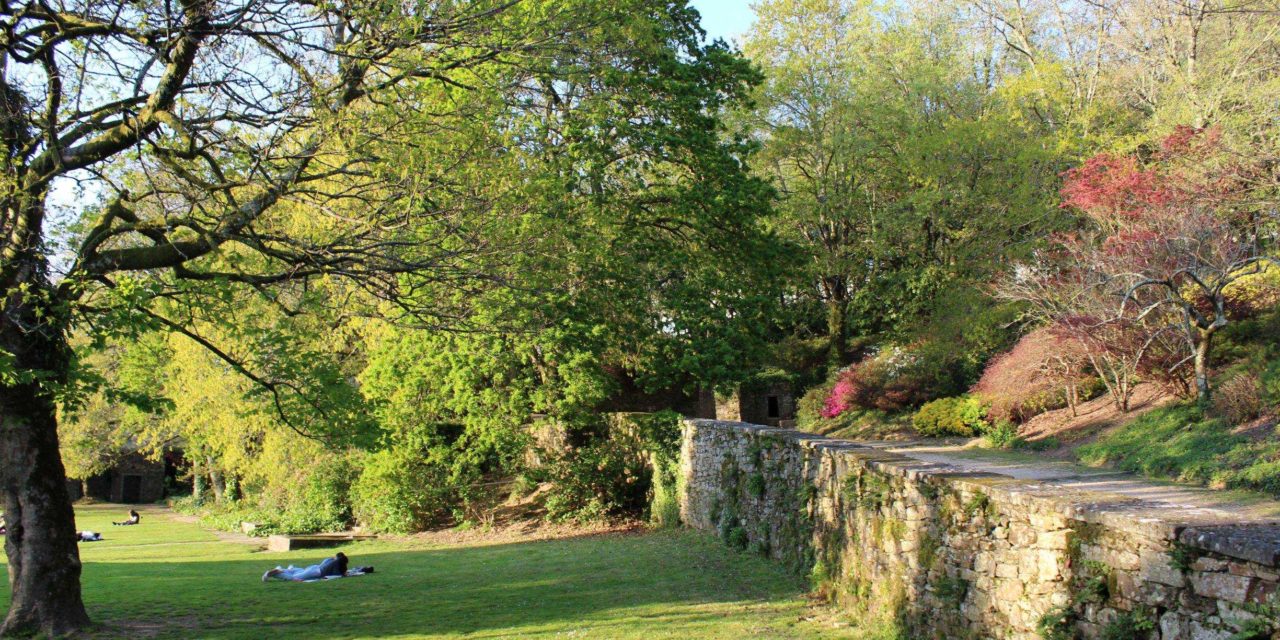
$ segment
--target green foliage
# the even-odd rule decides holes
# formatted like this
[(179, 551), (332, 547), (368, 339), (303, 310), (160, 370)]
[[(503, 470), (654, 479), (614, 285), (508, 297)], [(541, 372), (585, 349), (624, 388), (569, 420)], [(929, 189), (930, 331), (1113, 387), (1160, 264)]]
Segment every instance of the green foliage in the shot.
[(918, 559), (920, 567), (927, 571), (933, 568), (936, 561), (940, 559), (939, 551), (942, 549), (942, 542), (937, 536), (927, 533), (920, 540), (918, 552)]
[(753, 473), (748, 477), (747, 484), (747, 490), (753, 497), (760, 498), (764, 496), (766, 489), (766, 478), (762, 472), (758, 471)]
[(552, 488), (545, 502), (548, 518), (557, 521), (587, 521), (629, 513), (640, 514), (646, 505), (650, 472), (637, 451), (614, 439), (602, 438), (569, 451), (549, 461), (545, 467), (528, 472), (536, 479), (549, 483)]
[(749, 392), (762, 390), (780, 386), (794, 390), (799, 380), (799, 375), (776, 367), (768, 367), (755, 372), (746, 377), (740, 384), (741, 389)]
[(1055, 436), (1050, 436), (1035, 440), (1017, 439), (1014, 444), (1014, 448), (1035, 451), (1044, 451), (1056, 449), (1062, 446), (1061, 440)]
[(672, 528), (680, 525), (680, 512), (678, 479), (679, 467), (678, 459), (665, 456), (654, 456), (653, 461), (652, 494), (649, 505), (649, 522), (657, 528)]
[(811, 591), (819, 591), (825, 589), (834, 578), (830, 567), (820, 557), (813, 565), (808, 576)]
[(363, 462), (361, 474), (351, 488), (352, 510), (356, 519), (373, 532), (406, 533), (420, 530), (432, 523), (442, 523), (449, 515), (456, 487), (451, 486), (447, 468), (437, 460), (422, 457), (421, 453), (408, 448), (394, 448), (370, 454)]
[(964, 504), (964, 512), (971, 518), (982, 516), (989, 518), (994, 517), (995, 513), (995, 507), (987, 493), (980, 491), (975, 491), (968, 501)]
[(549, 483), (546, 504), (548, 517), (554, 520), (584, 521), (606, 517), (626, 515), (639, 516), (648, 510), (651, 518), (663, 519), (670, 524), (679, 521), (676, 495), (680, 416), (674, 412), (664, 411), (652, 414), (612, 414), (594, 427), (577, 432), (584, 443), (568, 450), (552, 453), (544, 466), (525, 472), (532, 480)]
[(821, 415), (826, 402), (838, 380), (839, 372), (837, 371), (830, 376), (823, 382), (808, 388), (799, 398), (796, 403), (796, 411), (797, 427), (802, 430), (813, 432), (822, 432), (826, 419)]
[(969, 586), (969, 582), (960, 576), (947, 574), (938, 579), (934, 585), (934, 590), (938, 598), (949, 606), (958, 607), (963, 603), (968, 592)]
[(1260, 377), (1260, 384), (1264, 399), (1271, 406), (1275, 406), (1280, 405), (1280, 358), (1268, 362)]
[(1111, 466), (1145, 475), (1219, 487), (1254, 490), (1280, 495), (1280, 442), (1272, 438), (1256, 440), (1232, 432), (1232, 426), (1217, 418), (1207, 417), (1199, 407), (1191, 404), (1174, 404), (1151, 410), (1077, 450), (1078, 457), (1087, 464)]
[(967, 396), (937, 399), (924, 405), (916, 412), (912, 419), (912, 424), (921, 435), (932, 437), (949, 436), (974, 436), (987, 430), (989, 426), (985, 419), (986, 408), (979, 399)]
[(726, 544), (730, 547), (741, 551), (746, 549), (749, 542), (749, 538), (746, 529), (741, 526), (732, 526), (727, 529), (723, 537)]
[(1169, 551), (1170, 561), (1170, 565), (1181, 573), (1186, 574), (1190, 572), (1193, 564), (1203, 553), (1197, 548), (1183, 543), (1179, 541), (1175, 541), (1172, 545)]
[(1037, 622), (1036, 628), (1037, 632), (1043, 640), (1074, 640), (1075, 636), (1073, 628), (1076, 616), (1069, 606), (1061, 606), (1046, 612)]
[(352, 485), (357, 473), (354, 456), (322, 456), (315, 462), (315, 467), (300, 484), (297, 492), (288, 498), (279, 523), (282, 532), (293, 533), (336, 531), (348, 528), (352, 520), (352, 509), (350, 495)]
[(1258, 602), (1244, 603), (1243, 608), (1251, 615), (1239, 622), (1240, 630), (1231, 636), (1229, 640), (1271, 640), (1280, 629), (1280, 599), (1274, 593), (1269, 596), (1265, 602)]
[(1157, 627), (1156, 615), (1151, 610), (1141, 607), (1135, 610), (1119, 612), (1103, 629), (1100, 636), (1101, 640), (1146, 640)]
[[(927, 394), (890, 410), (897, 410), (937, 396), (959, 394), (972, 383), (986, 358), (1012, 337), (979, 288), (1001, 264), (1032, 249), (1034, 239), (1067, 223), (1066, 216), (1036, 215), (1052, 206), (1057, 167), (1080, 137), (1041, 126), (1029, 110), (1046, 108), (1016, 73), (997, 72), (981, 81), (971, 72), (971, 51), (980, 32), (945, 11), (926, 12), (887, 3), (767, 1), (757, 6), (757, 20), (743, 48), (767, 72), (749, 117), (765, 139), (760, 170), (785, 187), (775, 227), (811, 257), (790, 286), (802, 334), (817, 330), (827, 336), (833, 353), (851, 336), (879, 335), (910, 342), (932, 332), (937, 337), (912, 380)], [(845, 352), (831, 354), (837, 365), (848, 362)]]
[(641, 442), (645, 444), (652, 469), (652, 488), (648, 507), (650, 523), (661, 528), (674, 527), (680, 525), (680, 513), (679, 496), (681, 480), (679, 476), (679, 444), (681, 417), (674, 412), (666, 411), (634, 418)]
[(1111, 584), (1112, 576), (1112, 571), (1110, 567), (1098, 561), (1085, 561), (1082, 565), (1084, 569), (1082, 581), (1074, 597), (1078, 602), (1089, 603), (1104, 603), (1109, 600), (1112, 594)]
[(816, 497), (819, 491), (817, 487), (811, 483), (805, 482), (796, 495), (797, 505), (800, 510), (807, 510), (810, 505)]
[(988, 425), (983, 434), (984, 442), (989, 448), (1004, 449), (1014, 449), (1022, 446), (1023, 439), (1019, 436), (1017, 426), (1006, 420), (997, 420), (994, 424)]
[(843, 490), (846, 496), (854, 500), (862, 509), (873, 512), (877, 512), (890, 500), (893, 488), (890, 482), (880, 474), (872, 471), (864, 471), (860, 474), (850, 475), (846, 478)]

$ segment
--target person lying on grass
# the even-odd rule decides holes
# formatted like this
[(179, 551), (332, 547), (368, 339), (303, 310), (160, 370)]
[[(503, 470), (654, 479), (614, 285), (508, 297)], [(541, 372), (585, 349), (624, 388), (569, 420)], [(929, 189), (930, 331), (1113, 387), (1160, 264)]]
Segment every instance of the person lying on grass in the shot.
[(136, 525), (140, 523), (140, 514), (136, 510), (130, 509), (128, 519), (122, 522), (114, 522), (111, 524), (118, 526), (123, 526)]
[(338, 552), (334, 557), (327, 558), (320, 563), (301, 568), (291, 565), (286, 568), (277, 567), (264, 573), (262, 578), (264, 582), (273, 578), (281, 580), (299, 582), (311, 580), (316, 580), (332, 576), (338, 577), (346, 575), (348, 564), (348, 558), (342, 552)]

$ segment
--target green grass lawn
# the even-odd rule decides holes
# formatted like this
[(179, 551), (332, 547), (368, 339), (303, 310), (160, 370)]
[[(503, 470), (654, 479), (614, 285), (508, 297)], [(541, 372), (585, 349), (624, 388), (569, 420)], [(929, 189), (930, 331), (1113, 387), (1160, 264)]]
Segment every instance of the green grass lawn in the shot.
[[(108, 523), (124, 511), (117, 504), (78, 508), (78, 527), (103, 532), (106, 541), (81, 544), (84, 595), (93, 620), (101, 625), (93, 637), (220, 638), (541, 638), (807, 638), (858, 637), (858, 632), (808, 618), (815, 612), (805, 600), (803, 583), (765, 559), (730, 550), (710, 536), (684, 531), (608, 535), (482, 546), (434, 547), (408, 541), (368, 541), (342, 546), (355, 565), (373, 564), (378, 572), (369, 576), (313, 583), (261, 583), (261, 573), (278, 564), (311, 564), (334, 552), (328, 549), (272, 554), (241, 543), (223, 541), (196, 526), (153, 514), (136, 527), (113, 527)], [(0, 606), (8, 607), (8, 590), (0, 594)]]

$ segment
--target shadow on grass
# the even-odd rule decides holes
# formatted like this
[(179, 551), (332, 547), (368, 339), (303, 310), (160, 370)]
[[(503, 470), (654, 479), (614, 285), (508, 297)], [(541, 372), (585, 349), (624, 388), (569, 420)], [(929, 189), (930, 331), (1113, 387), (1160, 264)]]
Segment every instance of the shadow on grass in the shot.
[(705, 535), (686, 532), (639, 535), (611, 535), (494, 545), (421, 550), (397, 549), (391, 544), (367, 543), (343, 547), (355, 566), (374, 565), (374, 575), (313, 583), (261, 583), (261, 574), (276, 563), (312, 563), (333, 549), (281, 556), (252, 552), (229, 545), (193, 547), (189, 553), (210, 555), (174, 557), (172, 561), (136, 560), (122, 554), (111, 560), (85, 562), (84, 593), (92, 615), (104, 624), (95, 637), (322, 638), (413, 636), (523, 637), (562, 634), (596, 637), (663, 635), (682, 638), (690, 628), (716, 626), (746, 607), (767, 618), (796, 620), (797, 601), (804, 591), (800, 581), (763, 559), (734, 552)]

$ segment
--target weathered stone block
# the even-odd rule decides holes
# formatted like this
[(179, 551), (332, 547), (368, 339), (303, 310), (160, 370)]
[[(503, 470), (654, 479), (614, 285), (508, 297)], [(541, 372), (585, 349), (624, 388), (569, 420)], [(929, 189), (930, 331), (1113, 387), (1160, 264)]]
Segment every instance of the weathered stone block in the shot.
[(1190, 567), (1193, 571), (1204, 572), (1219, 572), (1225, 570), (1228, 565), (1227, 561), (1221, 559), (1217, 559), (1209, 557), (1201, 557), (1194, 560)]
[(1223, 629), (1209, 627), (1195, 620), (1191, 620), (1189, 624), (1189, 635), (1185, 636), (1191, 640), (1231, 640), (1234, 632)]
[(1171, 557), (1164, 553), (1157, 555), (1144, 557), (1138, 569), (1139, 579), (1146, 582), (1152, 582), (1173, 587), (1182, 587), (1186, 581), (1185, 577), (1181, 571), (1173, 566)]
[(1256, 579), (1227, 573), (1215, 573), (1193, 572), (1189, 577), (1195, 593), (1204, 597), (1236, 603), (1244, 603)]

